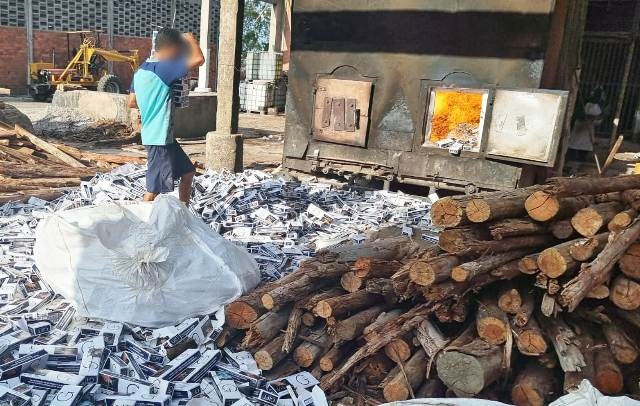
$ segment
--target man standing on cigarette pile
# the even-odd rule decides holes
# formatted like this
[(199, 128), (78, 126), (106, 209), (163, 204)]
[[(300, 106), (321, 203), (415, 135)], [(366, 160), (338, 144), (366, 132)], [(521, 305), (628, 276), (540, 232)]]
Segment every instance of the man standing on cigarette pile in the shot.
[(190, 70), (200, 66), (204, 63), (204, 56), (194, 36), (190, 33), (182, 34), (171, 28), (163, 28), (157, 33), (154, 56), (143, 63), (135, 74), (130, 90), (129, 107), (139, 108), (142, 125), (141, 135), (143, 144), (148, 152), (146, 183), (147, 192), (144, 196), (144, 201), (153, 201), (158, 194), (172, 192), (174, 188), (174, 181), (180, 178), (179, 197), (185, 204), (189, 203), (193, 178), (195, 174), (195, 167), (174, 137), (173, 116), (174, 104), (172, 94), (172, 84), (188, 75)]

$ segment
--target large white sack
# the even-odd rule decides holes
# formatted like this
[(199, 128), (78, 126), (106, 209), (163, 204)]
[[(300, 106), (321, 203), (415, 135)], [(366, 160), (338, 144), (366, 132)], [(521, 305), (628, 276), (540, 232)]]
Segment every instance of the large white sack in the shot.
[(187, 317), (212, 313), (257, 285), (260, 279), (258, 265), (248, 253), (226, 240), (197, 218), (176, 197), (162, 195), (152, 204), (143, 202), (126, 205), (111, 203), (54, 213), (40, 223), (36, 230), (35, 259), (43, 278), (60, 294), (75, 304), (80, 315), (136, 324), (149, 327), (159, 327), (175, 323)]

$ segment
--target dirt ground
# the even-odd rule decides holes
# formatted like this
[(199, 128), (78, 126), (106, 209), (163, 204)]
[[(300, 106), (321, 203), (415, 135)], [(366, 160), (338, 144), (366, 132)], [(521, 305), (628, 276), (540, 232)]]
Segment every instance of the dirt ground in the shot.
[[(264, 169), (277, 167), (281, 162), (282, 156), (285, 119), (285, 115), (265, 115), (249, 113), (241, 113), (239, 120), (240, 132), (244, 139), (244, 168)], [(43, 118), (50, 104), (35, 102), (27, 98), (1, 98), (1, 100), (16, 107), (28, 116), (33, 123)], [(144, 147), (137, 145), (126, 146), (122, 148), (95, 148), (85, 145), (73, 144), (77, 147), (97, 152), (119, 153), (125, 155), (144, 155)], [(204, 162), (205, 142), (203, 138), (199, 140), (181, 140), (184, 149), (191, 156), (194, 161)]]

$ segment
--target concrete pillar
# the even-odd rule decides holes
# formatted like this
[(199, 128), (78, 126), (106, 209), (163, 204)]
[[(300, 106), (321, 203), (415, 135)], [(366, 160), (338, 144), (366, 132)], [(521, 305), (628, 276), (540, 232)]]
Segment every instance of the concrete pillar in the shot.
[(199, 67), (199, 71), (198, 84), (195, 90), (197, 92), (210, 92), (209, 83), (210, 61), (209, 39), (210, 23), (211, 17), (210, 0), (201, 0), (200, 23), (200, 28), (199, 43), (205, 57), (205, 63)]
[(30, 64), (34, 62), (33, 45), (33, 17), (32, 0), (25, 0), (25, 20), (27, 47), (27, 84), (31, 86)]
[(238, 132), (239, 94), (244, 8), (244, 0), (221, 0), (219, 50), (218, 48), (217, 90), (218, 98), (217, 102), (216, 131), (207, 134), (205, 164), (207, 168), (216, 169), (226, 169), (238, 171), (242, 169), (242, 139)]
[(283, 22), (284, 18), (285, 0), (274, 0), (274, 3), (271, 7), (270, 25), (269, 44), (269, 51), (274, 52), (282, 52), (282, 46), (283, 30), (284, 24)]
[[(114, 0), (107, 0), (107, 48), (110, 50), (114, 49)], [(111, 75), (113, 72), (113, 62), (108, 61), (108, 71)]]

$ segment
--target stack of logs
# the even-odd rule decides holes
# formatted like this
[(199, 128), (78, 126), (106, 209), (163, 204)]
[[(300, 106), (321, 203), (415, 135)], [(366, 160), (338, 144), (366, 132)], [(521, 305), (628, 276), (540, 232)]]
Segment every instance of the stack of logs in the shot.
[(312, 371), (332, 397), (349, 396), (360, 404), (428, 397), (477, 397), (529, 405), (545, 405), (588, 378), (602, 393), (640, 395), (637, 339), (640, 335), (640, 237), (640, 175), (607, 178), (555, 178), (543, 185), (507, 192), (494, 192), (440, 199), (432, 208), (432, 222), (441, 229), (438, 246), (426, 246), (407, 237), (393, 237), (321, 252), (287, 277), (259, 288), (226, 307), (227, 325), (217, 344), (241, 342), (240, 346), (253, 352), (260, 368), (278, 376), (303, 368)]
[(32, 196), (38, 197), (46, 200), (52, 200), (60, 196), (70, 187), (77, 187), (83, 179), (93, 178), (98, 171), (108, 171), (114, 167), (128, 162), (142, 164), (146, 161), (142, 158), (111, 154), (100, 154), (83, 151), (73, 147), (62, 144), (53, 144), (38, 137), (18, 125), (12, 127), (0, 122), (0, 204), (17, 200), (25, 200)]

